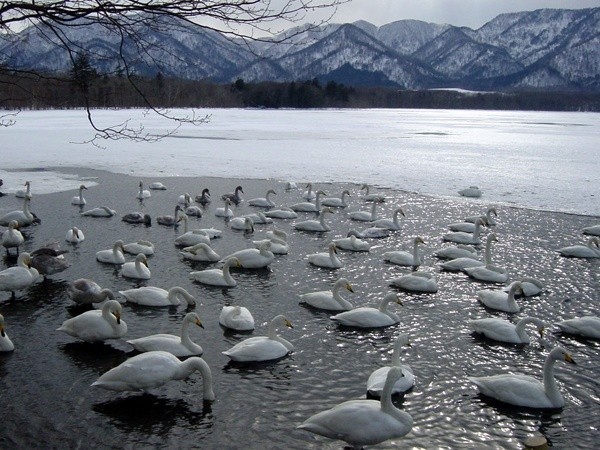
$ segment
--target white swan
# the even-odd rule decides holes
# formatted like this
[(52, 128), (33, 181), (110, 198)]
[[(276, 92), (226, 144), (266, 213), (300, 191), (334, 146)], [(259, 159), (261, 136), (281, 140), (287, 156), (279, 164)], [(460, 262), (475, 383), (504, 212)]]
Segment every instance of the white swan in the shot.
[(224, 262), (233, 257), (237, 259), (241, 267), (247, 269), (256, 269), (265, 268), (274, 261), (274, 254), (270, 251), (271, 243), (270, 241), (264, 241), (258, 249), (254, 248), (239, 250), (221, 259), (220, 262)]
[(221, 199), (226, 200), (230, 200), (230, 202), (236, 205), (243, 201), (243, 200), (240, 194), (244, 192), (242, 186), (238, 185), (235, 189), (233, 193), (229, 193), (222, 195)]
[(459, 244), (457, 245), (443, 248), (434, 252), (434, 256), (441, 259), (446, 259), (450, 260), (465, 257), (473, 259), (478, 259), (477, 250), (471, 246), (463, 244)]
[(581, 336), (588, 338), (600, 339), (600, 317), (590, 315), (561, 321), (556, 323), (563, 333), (571, 334)]
[(330, 207), (325, 207), (320, 210), (319, 220), (309, 220), (298, 222), (294, 225), (295, 230), (314, 232), (324, 232), (332, 230), (325, 222), (326, 214), (331, 214), (335, 212)]
[(102, 302), (107, 299), (114, 300), (116, 295), (109, 289), (100, 287), (97, 283), (90, 279), (81, 278), (68, 283), (67, 296), (76, 303), (84, 305), (89, 305)]
[(463, 271), (468, 268), (486, 266), (492, 266), (491, 251), (491, 246), (492, 242), (497, 242), (497, 238), (494, 233), (490, 233), (487, 238), (484, 253), (484, 261), (480, 261), (470, 256), (453, 259), (440, 264), (441, 268), (448, 271)]
[(521, 295), (528, 297), (537, 295), (544, 291), (545, 287), (542, 282), (534, 278), (528, 277), (524, 277), (519, 281), (515, 281), (509, 285), (502, 289), (508, 293), (513, 283), (521, 282)]
[(101, 206), (79, 213), (82, 215), (80, 216), (101, 217), (111, 217), (115, 215), (116, 215), (116, 211), (109, 208), (109, 207), (105, 206)]
[(202, 217), (203, 213), (202, 208), (199, 207), (195, 205), (187, 205), (186, 207), (185, 205), (184, 213), (189, 216), (200, 218)]
[(87, 311), (70, 319), (64, 321), (57, 331), (61, 331), (86, 342), (97, 342), (109, 339), (116, 339), (125, 335), (127, 331), (127, 326), (125, 322), (121, 320), (121, 316), (122, 308), (119, 302), (115, 300), (108, 300), (103, 306), (101, 310), (95, 310)]
[(360, 191), (365, 190), (365, 193), (363, 197), (362, 197), (364, 202), (384, 202), (385, 200), (385, 196), (378, 194), (374, 194), (370, 193), (370, 186), (367, 184), (362, 184)]
[(341, 325), (353, 327), (368, 328), (385, 327), (396, 324), (400, 321), (400, 317), (387, 309), (388, 304), (392, 302), (402, 304), (396, 293), (388, 293), (380, 303), (379, 308), (367, 307), (360, 307), (329, 317)]
[(221, 353), (229, 357), (231, 360), (239, 362), (266, 361), (281, 358), (294, 350), (294, 346), (289, 342), (276, 334), (277, 327), (281, 325), (291, 328), (293, 327), (290, 321), (282, 315), (277, 315), (270, 322), (267, 336), (259, 336), (246, 339), (238, 343), (228, 350)]
[(600, 238), (596, 237), (593, 237), (588, 240), (587, 245), (576, 245), (565, 247), (558, 249), (558, 251), (561, 255), (566, 257), (581, 258), (600, 258)]
[(144, 286), (139, 288), (124, 290), (119, 292), (129, 303), (133, 303), (138, 305), (155, 307), (174, 306), (180, 305), (184, 302), (190, 306), (195, 305), (195, 298), (185, 288), (176, 285), (168, 290), (153, 286)]
[(442, 236), (442, 239), (445, 241), (454, 242), (459, 244), (463, 244), (480, 245), (481, 243), (480, 236), (481, 228), (484, 224), (484, 220), (480, 219), (475, 223), (475, 228), (472, 234), (463, 232), (454, 232), (448, 233)]
[(167, 187), (161, 182), (153, 182), (148, 185), (149, 189), (154, 190), (167, 190)]
[(346, 238), (338, 238), (333, 241), (338, 248), (349, 251), (364, 252), (370, 251), (370, 244), (367, 242), (357, 237), (357, 232), (352, 230), (348, 234)]
[(497, 217), (497, 212), (495, 207), (488, 207), (484, 215), (473, 216), (469, 216), (465, 218), (465, 222), (475, 223), (479, 219), (483, 219), (488, 226), (495, 226), (496, 222), (493, 216)]
[(353, 305), (341, 296), (339, 291), (343, 288), (353, 293), (354, 291), (351, 285), (346, 278), (339, 278), (334, 284), (332, 290), (324, 291), (319, 291), (301, 294), (300, 295), (301, 300), (300, 303), (304, 303), (315, 308), (331, 311), (347, 311), (353, 309)]
[(209, 365), (200, 357), (194, 356), (182, 361), (170, 353), (161, 351), (153, 351), (134, 356), (100, 376), (92, 385), (113, 391), (146, 391), (161, 386), (170, 381), (186, 379), (195, 371), (199, 371), (203, 379), (203, 400), (213, 401), (215, 397), (212, 386), (212, 375)]
[(266, 217), (280, 219), (294, 219), (298, 217), (298, 214), (289, 207), (280, 207), (280, 208), (267, 211), (264, 213)]
[(144, 224), (148, 226), (152, 225), (152, 220), (150, 215), (146, 213), (140, 212), (132, 212), (126, 214), (122, 217), (122, 221), (133, 224)]
[(124, 244), (122, 240), (117, 240), (114, 244), (112, 249), (108, 250), (101, 250), (96, 253), (96, 259), (100, 262), (110, 264), (125, 264), (124, 248)]
[(312, 183), (307, 183), (306, 188), (308, 189), (307, 190), (303, 192), (302, 197), (304, 199), (310, 201), (314, 200), (316, 198), (316, 194), (315, 193), (312, 189), (313, 187)]
[(532, 323), (537, 326), (541, 338), (543, 335), (545, 325), (543, 321), (533, 317), (526, 317), (521, 319), (515, 324), (505, 320), (497, 318), (487, 318), (471, 320), (470, 325), (474, 332), (482, 334), (490, 339), (501, 342), (517, 344), (530, 344), (530, 339), (525, 329), (526, 324)]
[(242, 331), (246, 331), (253, 330), (255, 326), (253, 316), (247, 308), (239, 306), (223, 306), (219, 318), (219, 323), (224, 327), (235, 330)]
[(277, 195), (277, 192), (272, 189), (268, 189), (264, 198), (255, 198), (248, 201), (249, 206), (266, 207), (273, 207), (276, 205), (275, 204), (270, 198), (271, 195)]
[(253, 222), (255, 224), (268, 224), (273, 223), (273, 219), (269, 217), (266, 216), (265, 213), (258, 211), (259, 212), (248, 214), (241, 217), (246, 218), (250, 218)]
[(203, 228), (197, 229), (200, 231), (205, 233), (211, 240), (214, 239), (220, 238), (222, 235), (222, 230), (217, 229), (213, 227), (209, 227), (211, 228)]
[(521, 291), (520, 282), (517, 282), (512, 285), (508, 293), (501, 290), (481, 290), (476, 293), (479, 301), (486, 306), (492, 309), (498, 310), (510, 313), (517, 313), (521, 310), (515, 299), (515, 294)]
[(16, 220), (20, 227), (29, 225), (34, 222), (35, 218), (29, 209), (29, 205), (31, 200), (29, 197), (25, 197), (23, 203), (23, 210), (15, 210), (7, 213), (0, 217), (0, 225), (4, 226), (8, 226), (11, 221)]
[(351, 230), (350, 229), (349, 233), (353, 232), (357, 233), (356, 236), (362, 239), (377, 239), (384, 238), (388, 237), (390, 233), (388, 229), (384, 228), (376, 227), (369, 227), (361, 231)]
[(574, 363), (572, 357), (563, 348), (555, 347), (546, 358), (543, 370), (543, 383), (529, 376), (518, 374), (502, 374), (484, 377), (468, 377), (469, 380), (475, 383), (481, 393), (502, 402), (518, 406), (533, 408), (562, 408), (565, 403), (554, 379), (554, 363), (558, 360), (563, 360), (570, 363)]
[(204, 243), (199, 243), (193, 246), (183, 248), (179, 253), (184, 258), (189, 260), (205, 262), (215, 262), (220, 260), (221, 258), (208, 244)]
[(71, 202), (72, 205), (76, 205), (81, 206), (86, 205), (87, 202), (83, 196), (83, 190), (87, 190), (86, 186), (82, 184), (82, 185), (79, 186), (79, 191), (78, 195), (72, 197)]
[(183, 222), (184, 226), (182, 234), (176, 237), (174, 242), (176, 246), (184, 247), (188, 247), (193, 246), (200, 243), (210, 244), (210, 239), (206, 232), (199, 230), (188, 230), (188, 216), (185, 214), (180, 214), (177, 222)]
[(459, 195), (466, 197), (477, 198), (481, 197), (482, 195), (482, 191), (476, 186), (471, 186), (469, 187), (458, 191)]
[(233, 256), (226, 261), (221, 269), (207, 269), (200, 271), (194, 271), (190, 272), (190, 276), (193, 280), (203, 284), (224, 287), (233, 287), (237, 285), (237, 283), (230, 274), (230, 266), (241, 267), (239, 260)]
[(411, 431), (413, 423), (412, 417), (407, 413), (395, 407), (392, 401), (391, 397), (394, 384), (404, 375), (399, 367), (394, 367), (389, 370), (383, 390), (380, 401), (371, 399), (353, 400), (347, 401), (312, 416), (302, 423), (298, 428), (332, 439), (340, 439), (357, 448), (367, 445), (374, 445), (390, 439), (403, 437)]
[(289, 248), (287, 241), (287, 234), (283, 231), (278, 229), (274, 229), (267, 232), (268, 239), (258, 240), (252, 241), (254, 246), (258, 248), (265, 242), (268, 240), (272, 244), (270, 249), (272, 253), (282, 255), (288, 254)]
[(298, 187), (296, 183), (292, 181), (287, 181), (285, 184), (285, 190), (287, 191), (295, 189), (299, 188)]
[(20, 189), (15, 192), (15, 197), (19, 198), (23, 198), (27, 197), (30, 198), (32, 197), (31, 190), (31, 182), (27, 180), (24, 184), (26, 190)]
[(148, 190), (144, 189), (143, 185), (144, 186), (142, 181), (139, 181), (139, 190), (137, 194), (136, 193), (136, 198), (139, 200), (143, 200), (151, 197), (151, 192)]
[(384, 218), (373, 221), (372, 225), (376, 227), (395, 231), (401, 229), (402, 225), (399, 221), (399, 216), (405, 217), (405, 214), (402, 208), (395, 208), (392, 219)]
[(252, 219), (248, 217), (234, 217), (229, 221), (229, 225), (231, 229), (238, 230), (250, 233), (254, 233), (254, 223)]
[(364, 211), (353, 211), (348, 213), (348, 216), (351, 220), (367, 222), (373, 222), (377, 220), (377, 210), (376, 212), (377, 207), (380, 202), (378, 201), (374, 201), (371, 207), (370, 212)]
[(147, 256), (151, 256), (154, 255), (154, 245), (152, 242), (145, 240), (139, 240), (134, 242), (128, 243), (123, 245), (123, 250), (127, 253), (136, 255), (141, 253)]
[(302, 202), (291, 205), (289, 208), (296, 212), (319, 212), (321, 209), (321, 197), (327, 194), (323, 191), (319, 189), (316, 193), (315, 203), (307, 202)]
[(348, 190), (344, 190), (339, 198), (337, 197), (329, 197), (325, 198), (321, 201), (321, 205), (326, 206), (340, 208), (344, 208), (348, 207), (348, 203), (346, 201), (346, 196), (350, 196), (350, 192)]
[(204, 188), (201, 193), (201, 194), (196, 196), (195, 198), (195, 202), (205, 205), (211, 202), (210, 192), (208, 188)]
[(452, 223), (447, 226), (450, 231), (457, 232), (473, 233), (475, 230), (475, 223), (467, 222), (455, 222), (457, 223)]
[(413, 239), (413, 249), (412, 253), (405, 251), (396, 251), (384, 252), (383, 257), (384, 261), (394, 264), (402, 266), (409, 266), (418, 267), (423, 263), (423, 259), (418, 247), (419, 244), (423, 244), (426, 242), (420, 237), (418, 236)]
[(232, 203), (230, 199), (225, 199), (224, 202), (224, 207), (216, 208), (215, 211), (215, 216), (220, 217), (222, 217), (228, 219), (234, 216), (234, 214), (230, 207)]
[(328, 252), (322, 252), (308, 255), (308, 262), (316, 266), (326, 268), (337, 269), (341, 268), (343, 264), (337, 256), (337, 248), (335, 243), (330, 243), (328, 247)]
[(7, 334), (6, 335), (4, 317), (0, 313), (0, 352), (9, 352), (14, 350), (14, 345)]
[(163, 215), (156, 217), (156, 222), (161, 225), (166, 226), (173, 227), (171, 226), (176, 226), (178, 222), (178, 213), (182, 210), (180, 205), (178, 204), (177, 204), (174, 209), (174, 213), (171, 217), (171, 215)]
[(41, 279), (41, 278), (37, 270), (31, 267), (32, 259), (29, 253), (23, 252), (18, 257), (16, 266), (10, 267), (4, 270), (0, 271), (0, 291), (9, 291), (15, 298), (15, 292), (28, 287)]
[(74, 226), (70, 229), (67, 232), (65, 236), (65, 240), (70, 243), (76, 244), (81, 242), (85, 239), (85, 235), (84, 234), (79, 228)]
[(189, 327), (191, 324), (204, 328), (198, 315), (194, 312), (189, 312), (183, 318), (180, 335), (178, 336), (171, 334), (160, 333), (126, 341), (131, 345), (139, 352), (165, 351), (178, 357), (199, 356), (203, 354), (203, 348), (199, 345), (191, 340)]
[(9, 224), (8, 229), (3, 232), (0, 241), (0, 245), (4, 246), (6, 250), (7, 254), (9, 254), (9, 249), (15, 248), (18, 256), (19, 252), (19, 248), (24, 242), (24, 237), (20, 231), (18, 230), (19, 226), (18, 221), (12, 220)]
[(582, 229), (582, 233), (586, 235), (599, 236), (600, 236), (600, 224), (596, 225), (590, 226), (589, 227), (585, 227)]
[(424, 272), (419, 272), (417, 271), (392, 279), (389, 285), (403, 289), (407, 291), (415, 292), (434, 293), (438, 291), (438, 286), (436, 278), (431, 274)]
[(181, 194), (178, 198), (178, 204), (186, 206), (190, 204), (191, 202), (191, 195), (188, 193), (183, 193), (185, 194)]
[(409, 338), (408, 334), (402, 333), (397, 338), (394, 345), (390, 366), (380, 367), (371, 373), (367, 381), (367, 391), (371, 396), (381, 397), (389, 371), (394, 367), (399, 367), (403, 375), (394, 383), (391, 394), (396, 394), (403, 393), (413, 387), (414, 383), (414, 376), (412, 368), (408, 365), (400, 363), (400, 354), (403, 346), (410, 346)]
[[(480, 281), (495, 283), (505, 283), (508, 279), (508, 273), (506, 269), (490, 264), (488, 262), (490, 258), (490, 253), (489, 251), (485, 252), (487, 257), (485, 265), (476, 267), (471, 266), (463, 269), (464, 272), (471, 277)], [(495, 235), (492, 234), (492, 240), (496, 241)]]
[(121, 275), (128, 278), (139, 279), (147, 280), (151, 278), (151, 273), (148, 267), (147, 257), (143, 253), (139, 253), (136, 257), (134, 262), (127, 262), (123, 264), (121, 271)]

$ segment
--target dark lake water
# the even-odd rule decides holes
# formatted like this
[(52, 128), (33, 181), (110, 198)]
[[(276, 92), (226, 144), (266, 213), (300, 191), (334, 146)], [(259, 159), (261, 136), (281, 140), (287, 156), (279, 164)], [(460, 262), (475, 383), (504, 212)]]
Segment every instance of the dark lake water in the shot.
[[(542, 340), (530, 328), (531, 346), (508, 346), (473, 337), (467, 320), (491, 316), (517, 319), (530, 314), (549, 323), (586, 314), (598, 314), (600, 261), (561, 258), (555, 249), (584, 241), (578, 230), (600, 222), (600, 218), (500, 207), (496, 231), (499, 241), (494, 248), (493, 262), (508, 269), (511, 281), (529, 275), (544, 281), (548, 288), (541, 296), (518, 300), (523, 311), (513, 316), (484, 309), (476, 300), (476, 290), (488, 287), (459, 273), (440, 272), (432, 253), (441, 246), (447, 224), (486, 210), (486, 201), (448, 200), (385, 189), (388, 200), (380, 209), (381, 217), (390, 217), (397, 206), (403, 206), (407, 216), (403, 230), (372, 243), (371, 253), (338, 253), (345, 267), (334, 271), (309, 266), (306, 255), (325, 250), (330, 241), (364, 225), (349, 221), (344, 210), (330, 216), (331, 233), (314, 234), (292, 231), (294, 220), (276, 220), (276, 225), (289, 233), (290, 254), (277, 257), (268, 270), (232, 272), (239, 286), (226, 290), (204, 286), (190, 281), (188, 272), (205, 268), (206, 264), (183, 261), (172, 241), (182, 231), (160, 226), (129, 225), (119, 219), (125, 213), (142, 210), (153, 216), (172, 213), (179, 195), (188, 192), (194, 196), (207, 186), (214, 197), (201, 219), (190, 218), (190, 226), (222, 228), (224, 236), (211, 244), (221, 256), (251, 245), (251, 239), (262, 238), (271, 226), (257, 225), (253, 236), (232, 230), (213, 211), (222, 204), (218, 197), (242, 184), (246, 198), (263, 197), (268, 188), (276, 189), (275, 203), (287, 205), (300, 201), (301, 190), (285, 192), (283, 181), (206, 178), (153, 178), (168, 185), (168, 191), (154, 191), (142, 206), (135, 198), (139, 178), (81, 169), (81, 177), (94, 177), (99, 184), (85, 192), (88, 208), (107, 204), (119, 213), (111, 219), (80, 217), (78, 207), (69, 204), (76, 191), (33, 196), (31, 207), (43, 223), (23, 229), (29, 251), (55, 239), (68, 251), (69, 269), (18, 293), (13, 301), (8, 293), (0, 294), (0, 311), (5, 317), (6, 329), (16, 348), (12, 354), (0, 354), (0, 448), (341, 448), (344, 444), (295, 429), (309, 416), (343, 401), (365, 397), (368, 374), (391, 360), (393, 342), (399, 333), (409, 333), (413, 347), (404, 349), (401, 360), (413, 367), (415, 387), (394, 403), (413, 416), (414, 428), (406, 437), (380, 444), (377, 448), (522, 448), (522, 439), (539, 430), (555, 448), (596, 448), (600, 437), (600, 342), (561, 335), (553, 325)], [(81, 312), (66, 296), (67, 281), (87, 276), (114, 292), (143, 285), (163, 287), (183, 286), (197, 298), (196, 309), (206, 328), (192, 330), (192, 338), (204, 347), (204, 358), (212, 369), (216, 402), (203, 402), (200, 374), (168, 384), (147, 394), (114, 392), (89, 387), (101, 374), (135, 354), (123, 340), (91, 345), (54, 330), (65, 320)], [(402, 294), (404, 306), (395, 308), (402, 318), (398, 325), (378, 330), (341, 329), (329, 319), (330, 314), (299, 305), (299, 293), (328, 289), (340, 275), (350, 280), (356, 293), (344, 296), (356, 306), (375, 305), (391, 289), (386, 281), (411, 269), (383, 263), (383, 251), (410, 248), (409, 240), (418, 235), (426, 240), (423, 270), (437, 275), (440, 290), (435, 294)], [(545, 355), (557, 344), (570, 351), (578, 365), (556, 364), (556, 378), (567, 403), (562, 410), (545, 412), (507, 407), (480, 396), (466, 377), (516, 371), (540, 378)], [(248, 336), (265, 334), (269, 320), (283, 313), (295, 326), (279, 333), (296, 346), (293, 354), (272, 363), (233, 365), (222, 352)], [(117, 238), (129, 242), (143, 238), (154, 242), (157, 253), (148, 260), (153, 278), (142, 283), (123, 278), (114, 267), (96, 262), (95, 251), (111, 248)], [(129, 328), (127, 339), (160, 332), (179, 333), (181, 320), (188, 310), (184, 306), (162, 309), (123, 305), (123, 317)], [(252, 334), (226, 332), (217, 324), (223, 304), (248, 306), (257, 322)], [(338, 196), (344, 188), (352, 193), (350, 210), (369, 208), (360, 202), (358, 184), (319, 184), (328, 194)], [(74, 224), (83, 230), (87, 239), (75, 248), (63, 241), (66, 231)], [(0, 198), (0, 214), (23, 206), (13, 195)], [(233, 209), (237, 215), (257, 211), (245, 203)], [(15, 263), (15, 258), (4, 258), (0, 270)], [(299, 221), (313, 216), (302, 212)]]

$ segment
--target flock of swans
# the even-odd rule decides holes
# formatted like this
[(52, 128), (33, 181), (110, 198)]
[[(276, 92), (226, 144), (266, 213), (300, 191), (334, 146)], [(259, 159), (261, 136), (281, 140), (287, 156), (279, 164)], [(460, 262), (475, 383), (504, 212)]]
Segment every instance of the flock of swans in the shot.
[[(189, 272), (193, 282), (230, 289), (239, 285), (230, 269), (261, 269), (277, 263), (277, 257), (289, 253), (288, 234), (275, 226), (278, 220), (294, 220), (292, 229), (305, 234), (330, 232), (328, 216), (349, 207), (350, 190), (344, 190), (339, 197), (332, 197), (308, 183), (299, 203), (278, 206), (273, 199), (278, 193), (270, 187), (264, 196), (246, 201), (256, 212), (243, 216), (235, 216), (235, 206), (244, 203), (242, 186), (214, 201), (206, 188), (194, 200), (205, 208), (192, 205), (192, 195), (180, 195), (172, 215), (157, 216), (156, 223), (169, 227), (184, 226), (184, 231), (174, 241), (182, 258), (218, 266)], [(351, 400), (309, 417), (297, 427), (332, 439), (340, 439), (354, 446), (369, 445), (404, 436), (412, 430), (413, 420), (409, 413), (399, 410), (392, 402), (392, 395), (408, 391), (416, 381), (412, 369), (400, 361), (401, 348), (409, 344), (409, 336), (403, 332), (396, 341), (390, 366), (377, 368), (366, 381), (366, 392), (380, 400)], [(477, 299), (489, 309), (513, 314), (519, 312), (518, 297), (540, 295), (545, 289), (544, 282), (531, 278), (510, 281), (508, 270), (492, 263), (492, 244), (499, 240), (496, 232), (489, 232), (485, 241), (483, 260), (478, 256), (484, 230), (497, 226), (497, 209), (492, 206), (480, 215), (464, 218), (463, 222), (448, 224), (449, 232), (439, 238), (448, 243), (433, 253), (441, 261), (437, 266), (440, 271), (462, 272), (471, 279), (493, 284), (494, 288), (478, 290)], [(126, 340), (140, 354), (100, 376), (93, 386), (119, 391), (152, 389), (172, 380), (184, 379), (197, 370), (203, 376), (203, 399), (214, 400), (211, 368), (202, 358), (203, 348), (190, 337), (190, 326), (204, 327), (197, 312), (188, 312), (182, 320), (180, 335), (156, 334)], [(70, 282), (67, 295), (76, 304), (97, 307), (64, 321), (57, 330), (83, 341), (92, 342), (123, 338), (130, 331), (122, 317), (124, 302), (147, 307), (165, 307), (184, 304), (193, 308), (197, 304), (194, 295), (182, 287), (163, 288), (147, 286), (118, 291), (121, 299), (110, 289), (101, 287), (94, 280), (82, 278)], [(386, 200), (384, 195), (370, 193), (367, 184), (355, 195), (364, 205), (347, 213), (349, 226), (368, 225), (362, 230), (351, 229), (345, 238), (331, 239), (325, 251), (307, 255), (305, 263), (334, 271), (345, 266), (340, 252), (370, 253), (373, 239), (380, 239), (401, 231), (405, 210), (396, 206), (391, 218), (379, 218), (378, 209)], [(531, 376), (504, 374), (469, 378), (482, 394), (512, 405), (536, 408), (562, 408), (565, 403), (553, 376), (554, 361), (574, 362), (571, 355), (558, 346), (547, 354), (542, 383)], [(9, 256), (17, 256), (16, 264), (0, 272), (0, 291), (12, 293), (26, 289), (54, 271), (49, 266), (65, 256), (47, 251), (41, 252), (49, 261), (34, 269), (32, 253), (22, 251), (27, 242), (19, 230), (39, 220), (31, 211), (31, 182), (16, 196), (24, 199), (23, 208), (0, 216), (0, 224), (7, 226), (0, 241)], [(400, 315), (389, 307), (402, 303), (400, 292), (387, 292), (376, 306), (355, 306), (342, 295), (341, 291), (355, 292), (347, 278), (339, 277), (330, 290), (299, 293), (300, 303), (331, 313), (330, 319), (341, 326), (367, 329), (392, 326), (402, 321)], [(429, 245), (421, 236), (411, 237), (411, 248), (385, 251), (381, 255), (382, 263), (409, 268), (410, 272), (389, 280), (389, 286), (416, 293), (434, 293), (439, 291), (435, 275), (419, 269), (425, 262), (420, 246)], [(277, 334), (277, 329), (293, 326), (285, 316), (279, 314), (272, 318), (266, 335), (244, 339), (222, 353), (237, 362), (271, 361), (284, 357), (294, 350), (293, 344)], [(148, 260), (154, 253), (154, 244), (144, 240), (128, 243), (116, 238), (111, 248), (96, 250), (98, 263), (118, 266), (122, 277), (137, 280), (152, 280)], [(188, 219), (212, 213), (207, 206), (213, 202), (222, 204), (211, 211), (230, 228), (249, 234), (255, 233), (255, 224), (268, 224), (266, 239), (252, 241), (254, 247), (241, 249), (221, 257), (211, 245), (220, 236), (222, 231), (214, 228), (189, 229)], [(535, 325), (541, 337), (548, 324), (528, 315), (515, 323), (494, 317), (471, 320), (472, 331), (493, 340), (511, 344), (528, 344), (531, 340), (524, 329), (529, 323)], [(556, 249), (562, 256), (577, 258), (600, 258), (600, 224), (585, 228), (582, 232), (591, 236), (587, 243)], [(556, 322), (561, 332), (600, 339), (600, 317), (584, 316)], [(254, 330), (254, 319), (248, 308), (238, 305), (223, 307), (219, 319), (221, 326), (237, 330)], [(72, 245), (85, 245), (84, 222), (66, 225), (65, 241)], [(8, 352), (16, 349), (6, 332), (11, 318), (0, 316), (0, 352)], [(148, 191), (141, 180), (131, 199), (149, 201), (153, 190), (167, 190), (161, 182), (151, 183)], [(81, 211), (81, 217), (110, 217), (118, 214), (106, 205)], [(146, 213), (131, 212), (122, 216), (123, 222), (150, 225), (153, 219)], [(87, 205), (82, 184), (70, 203), (83, 208)], [(477, 197), (481, 192), (470, 190), (460, 195)], [(298, 214), (318, 214), (317, 218), (302, 217)]]

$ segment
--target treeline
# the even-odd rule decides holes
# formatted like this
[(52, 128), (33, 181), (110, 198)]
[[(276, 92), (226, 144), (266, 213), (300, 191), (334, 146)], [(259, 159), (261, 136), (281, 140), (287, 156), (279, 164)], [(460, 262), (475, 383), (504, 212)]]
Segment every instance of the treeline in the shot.
[(543, 91), (511, 92), (468, 92), (457, 90), (434, 90), (414, 91), (380, 87), (352, 87), (333, 81), (322, 83), (317, 79), (298, 82), (280, 83), (272, 82), (248, 83), (240, 79), (233, 83), (224, 84), (207, 81), (194, 81), (168, 78), (160, 74), (151, 78), (133, 76), (128, 77), (123, 74), (107, 75), (98, 74), (85, 63), (63, 76), (39, 74), (23, 74), (0, 70), (0, 109), (62, 109), (87, 107), (94, 108), (120, 108), (153, 106), (166, 108), (211, 107), (298, 108), (425, 108), (448, 109), (491, 109), (569, 111), (600, 111), (600, 93)]

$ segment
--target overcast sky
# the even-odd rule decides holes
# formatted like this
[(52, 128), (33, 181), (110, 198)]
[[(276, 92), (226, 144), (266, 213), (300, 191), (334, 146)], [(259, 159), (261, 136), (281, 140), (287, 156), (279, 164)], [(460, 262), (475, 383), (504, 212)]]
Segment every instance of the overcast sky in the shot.
[(546, 8), (579, 9), (583, 8), (600, 7), (600, 0), (353, 0), (348, 3), (340, 6), (332, 21), (334, 23), (350, 23), (362, 19), (379, 26), (402, 19), (414, 19), (436, 23), (445, 23), (457, 26), (467, 26), (475, 30), (499, 14), (508, 12), (529, 11)]

